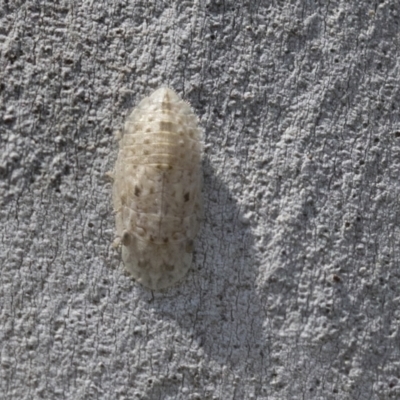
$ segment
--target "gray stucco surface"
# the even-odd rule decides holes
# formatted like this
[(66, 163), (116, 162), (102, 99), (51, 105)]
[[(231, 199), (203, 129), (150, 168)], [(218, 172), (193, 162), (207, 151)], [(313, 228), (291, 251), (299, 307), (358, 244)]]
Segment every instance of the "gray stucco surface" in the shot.
[[(108, 1), (26, 1), (1, 1), (0, 14), (0, 394), (0, 399), (257, 399), (261, 400), (332, 399), (400, 399), (400, 193), (399, 40), (400, 6), (398, 1)], [(114, 231), (110, 184), (104, 177), (116, 160), (117, 148), (113, 135), (136, 103), (161, 85), (169, 85), (190, 103), (200, 119), (205, 138), (204, 177), (205, 222), (195, 245), (195, 263), (182, 284), (154, 294), (136, 284), (125, 271), (118, 252), (111, 247)]]

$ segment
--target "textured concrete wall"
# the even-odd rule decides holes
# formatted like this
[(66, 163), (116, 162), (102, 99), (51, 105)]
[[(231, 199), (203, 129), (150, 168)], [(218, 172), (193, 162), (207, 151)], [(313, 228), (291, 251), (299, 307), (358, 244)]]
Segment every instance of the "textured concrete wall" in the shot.
[[(400, 397), (400, 116), (399, 54), (400, 6), (398, 0), (376, 1), (133, 1), (4, 1), (0, 8), (0, 382), (0, 399), (258, 399), (262, 400), (329, 399), (395, 399)], [(115, 163), (117, 148), (113, 135), (137, 101), (161, 85), (170, 85), (194, 107), (205, 133), (205, 222), (195, 246), (195, 265), (181, 284), (154, 295), (131, 280), (111, 244), (114, 232), (110, 185), (103, 176)]]

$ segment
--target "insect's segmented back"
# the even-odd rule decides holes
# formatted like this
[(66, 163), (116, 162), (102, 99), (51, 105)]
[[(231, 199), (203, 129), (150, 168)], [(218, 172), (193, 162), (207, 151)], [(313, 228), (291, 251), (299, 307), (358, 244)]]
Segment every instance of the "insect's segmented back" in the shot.
[(126, 121), (114, 173), (113, 201), (116, 214), (117, 235), (122, 245), (122, 256), (126, 267), (136, 280), (148, 288), (156, 290), (170, 286), (182, 278), (189, 269), (192, 259), (192, 243), (198, 231), (202, 213), (201, 187), (202, 183), (201, 164), (202, 143), (197, 118), (188, 104), (169, 88), (161, 88), (140, 102)]

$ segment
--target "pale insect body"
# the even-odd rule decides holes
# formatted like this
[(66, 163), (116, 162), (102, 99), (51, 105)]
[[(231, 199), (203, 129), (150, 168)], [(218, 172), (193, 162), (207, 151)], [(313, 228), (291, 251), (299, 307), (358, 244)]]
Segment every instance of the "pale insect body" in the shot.
[(127, 269), (138, 282), (151, 289), (157, 290), (173, 285), (187, 273), (192, 261), (192, 243), (198, 231), (202, 213), (201, 188), (202, 184), (201, 163), (202, 146), (201, 135), (196, 117), (188, 104), (169, 88), (161, 88), (140, 102), (127, 119), (124, 129), (114, 173), (113, 199), (116, 216), (117, 237), (122, 245), (122, 258)]

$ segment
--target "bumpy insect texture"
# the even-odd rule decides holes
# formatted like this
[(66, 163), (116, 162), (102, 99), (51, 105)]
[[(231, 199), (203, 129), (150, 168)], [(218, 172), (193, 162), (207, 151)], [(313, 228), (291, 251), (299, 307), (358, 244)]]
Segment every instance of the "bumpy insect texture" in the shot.
[(157, 290), (173, 285), (187, 273), (192, 261), (192, 243), (198, 231), (202, 213), (201, 186), (202, 182), (201, 165), (202, 141), (197, 119), (189, 105), (169, 88), (161, 88), (140, 102), (127, 119), (124, 128), (114, 173), (113, 199), (116, 216), (117, 237), (122, 245), (122, 258), (127, 269), (138, 282), (151, 289)]

